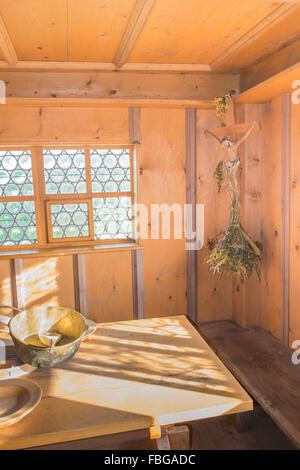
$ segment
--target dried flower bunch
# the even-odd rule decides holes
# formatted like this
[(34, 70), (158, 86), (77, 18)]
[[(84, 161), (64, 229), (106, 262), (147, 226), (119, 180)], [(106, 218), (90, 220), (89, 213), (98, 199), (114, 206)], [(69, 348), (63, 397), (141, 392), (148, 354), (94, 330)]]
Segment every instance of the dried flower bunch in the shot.
[(238, 208), (233, 205), (231, 209), (231, 221), (229, 227), (223, 232), (213, 239), (209, 239), (207, 243), (208, 247), (211, 251), (210, 255), (206, 258), (206, 262), (210, 265), (211, 269), (214, 274), (224, 274), (232, 278), (237, 278), (243, 283), (252, 273), (255, 269), (260, 280), (260, 269), (261, 251), (262, 247), (261, 243), (257, 241), (253, 241), (241, 225), (239, 212)]
[(223, 96), (215, 97), (214, 101), (215, 103), (216, 109), (216, 113), (219, 118), (222, 118), (225, 114), (230, 104), (232, 97), (230, 93), (227, 93), (227, 94)]
[(224, 178), (224, 173), (223, 166), (224, 164), (222, 159), (218, 164), (215, 170), (214, 175), (216, 179), (218, 186), (218, 192), (220, 192), (221, 188)]

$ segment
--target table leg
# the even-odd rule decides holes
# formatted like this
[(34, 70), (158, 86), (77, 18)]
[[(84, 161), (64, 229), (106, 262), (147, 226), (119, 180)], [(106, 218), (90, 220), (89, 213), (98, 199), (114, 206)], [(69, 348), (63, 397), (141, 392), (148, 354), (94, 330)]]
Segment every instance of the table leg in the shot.
[(189, 450), (191, 445), (190, 438), (190, 433), (188, 425), (184, 425), (176, 426), (172, 425), (170, 426), (162, 426), (164, 427), (156, 426), (150, 428), (150, 438), (152, 442), (154, 449), (159, 450)]
[(169, 434), (165, 433), (159, 438), (153, 441), (153, 446), (155, 450), (171, 450), (171, 447), (168, 435)]

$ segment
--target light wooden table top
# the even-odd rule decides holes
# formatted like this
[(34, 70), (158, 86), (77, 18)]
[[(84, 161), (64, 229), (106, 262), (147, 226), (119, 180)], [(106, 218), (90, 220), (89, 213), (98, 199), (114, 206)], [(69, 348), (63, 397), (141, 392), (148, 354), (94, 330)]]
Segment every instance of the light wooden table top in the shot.
[(238, 412), (251, 410), (253, 405), (251, 399), (194, 328), (185, 316), (174, 316), (160, 318), (100, 324), (96, 332), (82, 343), (79, 350), (72, 360), (56, 368), (48, 369), (38, 369), (23, 378), (33, 380), (42, 387), (43, 397), (40, 403), (33, 412), (18, 423), (0, 431), (0, 449), (16, 449), (43, 445), (148, 428), (154, 425), (167, 425)]

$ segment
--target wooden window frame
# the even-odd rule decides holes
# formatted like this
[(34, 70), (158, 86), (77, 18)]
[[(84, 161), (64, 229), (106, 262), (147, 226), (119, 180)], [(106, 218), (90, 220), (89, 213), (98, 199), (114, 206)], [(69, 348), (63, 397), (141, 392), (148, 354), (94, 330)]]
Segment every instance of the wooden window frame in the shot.
[[(62, 243), (67, 243), (80, 240), (81, 241), (94, 241), (94, 235), (93, 212), (92, 199), (79, 199), (81, 200), (68, 199), (67, 201), (63, 201), (60, 199), (56, 200), (46, 201), (46, 210), (47, 230), (47, 234), (48, 242), (52, 244), (57, 242)], [(69, 237), (53, 237), (53, 230), (51, 210), (51, 206), (56, 205), (65, 205), (68, 204), (87, 204), (88, 216), (89, 236)]]
[[(33, 201), (35, 205), (35, 212), (37, 239), (37, 243), (33, 244), (13, 245), (0, 246), (0, 252), (21, 251), (33, 249), (46, 249), (48, 250), (65, 247), (72, 248), (77, 247), (99, 245), (127, 244), (138, 243), (138, 238), (134, 238), (136, 236), (135, 223), (134, 204), (137, 199), (136, 191), (137, 179), (134, 145), (130, 144), (126, 145), (111, 145), (83, 144), (71, 145), (63, 144), (59, 145), (57, 143), (37, 146), (22, 146), (14, 145), (1, 147), (2, 151), (26, 150), (31, 152), (32, 171), (34, 194), (31, 196), (18, 196), (0, 197), (0, 202), (21, 201)], [(64, 149), (81, 149), (85, 151), (86, 189), (86, 193), (70, 194), (47, 194), (45, 184), (43, 150), (50, 149)], [(130, 156), (130, 173), (131, 191), (125, 192), (92, 192), (90, 153), (92, 149), (128, 149)], [(94, 236), (93, 199), (98, 198), (107, 198), (110, 197), (131, 197), (132, 217), (131, 216), (133, 238), (95, 239)], [(60, 204), (88, 202), (89, 206), (89, 224), (93, 239), (89, 237), (84, 237), (64, 238), (60, 239), (52, 237), (49, 222), (51, 225), (51, 219), (49, 219), (49, 207), (53, 204)]]

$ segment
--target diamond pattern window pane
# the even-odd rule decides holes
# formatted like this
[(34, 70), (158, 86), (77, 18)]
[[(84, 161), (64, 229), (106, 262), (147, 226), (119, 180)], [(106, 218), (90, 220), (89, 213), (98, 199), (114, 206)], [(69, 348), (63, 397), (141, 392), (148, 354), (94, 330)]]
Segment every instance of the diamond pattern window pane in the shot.
[(130, 169), (130, 153), (129, 149), (93, 149), (90, 153), (91, 168), (92, 188), (92, 192), (131, 192)]
[(131, 197), (108, 197), (106, 198), (97, 198), (93, 199), (94, 230), (95, 234), (95, 239), (123, 239), (132, 238), (132, 222)]
[(51, 209), (52, 229), (53, 238), (62, 238), (81, 237), (85, 237), (90, 235), (89, 231), (88, 216), (88, 203), (68, 203), (66, 204), (55, 204), (51, 205)]
[(12, 202), (0, 202), (0, 246), (21, 245), (36, 244), (37, 240), (35, 220), (35, 207), (33, 201), (16, 201)]
[(32, 178), (31, 155), (31, 151), (19, 151), (14, 150), (10, 151), (0, 151), (0, 196), (24, 196), (33, 195), (33, 182)]
[(48, 149), (43, 151), (44, 159), (44, 173), (46, 189), (46, 194), (67, 194), (82, 193), (86, 192), (85, 154), (84, 150), (78, 149)]

